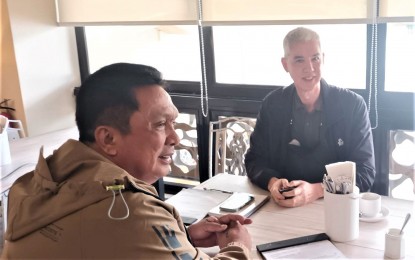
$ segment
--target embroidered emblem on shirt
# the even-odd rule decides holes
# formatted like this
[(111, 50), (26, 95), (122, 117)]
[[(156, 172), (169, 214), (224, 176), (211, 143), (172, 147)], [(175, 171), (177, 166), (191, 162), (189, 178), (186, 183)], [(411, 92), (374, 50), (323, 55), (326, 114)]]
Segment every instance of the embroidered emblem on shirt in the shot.
[(343, 146), (344, 145), (344, 141), (340, 138), (339, 137), (337, 144), (338, 142), (338, 146)]

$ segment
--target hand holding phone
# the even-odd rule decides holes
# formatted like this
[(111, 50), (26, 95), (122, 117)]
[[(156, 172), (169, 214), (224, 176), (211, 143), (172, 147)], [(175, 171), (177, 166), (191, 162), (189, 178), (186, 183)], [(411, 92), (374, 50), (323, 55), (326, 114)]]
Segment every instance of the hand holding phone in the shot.
[(293, 186), (291, 187), (284, 187), (280, 189), (279, 190), (280, 193), (287, 199), (293, 198), (295, 196), (285, 196), (283, 193), (291, 191), (299, 186)]

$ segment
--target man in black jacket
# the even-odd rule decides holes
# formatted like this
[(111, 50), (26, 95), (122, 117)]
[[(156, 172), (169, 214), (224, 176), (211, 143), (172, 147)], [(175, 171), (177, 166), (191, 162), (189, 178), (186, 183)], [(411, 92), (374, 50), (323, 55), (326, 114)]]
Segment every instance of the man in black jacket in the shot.
[[(366, 105), (362, 97), (349, 90), (329, 85), (322, 79), (321, 70), (324, 60), (324, 54), (322, 53), (318, 34), (310, 29), (300, 27), (293, 30), (287, 34), (283, 42), (285, 55), (281, 60), (284, 69), (289, 73), (294, 83), (287, 87), (278, 89), (272, 92), (264, 99), (257, 120), (255, 130), (251, 136), (250, 148), (246, 155), (245, 163), (248, 175), (252, 182), (264, 189), (268, 189), (276, 202), (281, 206), (292, 207), (300, 206), (311, 202), (323, 196), (324, 192), (321, 184), (325, 170), (325, 165), (336, 162), (345, 161), (352, 161), (356, 163), (356, 184), (361, 191), (368, 191), (373, 183), (375, 175), (375, 166), (372, 132)], [(292, 190), (283, 193), (279, 190), (290, 187), (297, 187)]]

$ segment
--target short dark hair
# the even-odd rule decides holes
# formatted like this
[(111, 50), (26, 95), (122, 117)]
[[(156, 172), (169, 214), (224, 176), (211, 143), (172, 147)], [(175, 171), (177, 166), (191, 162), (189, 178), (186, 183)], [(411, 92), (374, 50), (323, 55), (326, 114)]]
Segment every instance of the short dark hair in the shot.
[(162, 75), (158, 70), (152, 67), (138, 64), (122, 63), (116, 63), (102, 68), (90, 75), (80, 87), (76, 97), (76, 121), (79, 132), (79, 141), (84, 143), (91, 142), (95, 142), (94, 132), (97, 126), (104, 125), (112, 126), (118, 130), (123, 134), (128, 134), (130, 131), (129, 121), (132, 114), (140, 108), (134, 92), (135, 89), (152, 85), (158, 85), (165, 88), (167, 83), (163, 80)]

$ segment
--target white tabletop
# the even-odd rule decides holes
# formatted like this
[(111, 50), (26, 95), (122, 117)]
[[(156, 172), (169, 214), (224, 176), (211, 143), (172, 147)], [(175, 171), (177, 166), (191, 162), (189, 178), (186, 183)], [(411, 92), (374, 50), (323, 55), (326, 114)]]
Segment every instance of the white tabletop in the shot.
[(33, 137), (28, 137), (15, 140), (10, 142), (11, 162), (10, 164), (0, 165), (1, 189), (1, 193), (10, 188), (10, 187), (17, 178), (26, 173), (34, 169), (39, 157), (40, 148), (43, 146), (43, 154), (45, 157), (49, 155), (67, 140), (70, 139), (78, 139), (79, 134), (76, 127), (73, 127)]
[[(252, 255), (253, 259), (262, 259), (256, 250), (256, 245), (308, 235), (324, 232), (324, 211), (323, 198), (314, 202), (304, 206), (295, 208), (287, 208), (281, 207), (271, 200), (251, 216), (253, 223), (248, 228), (252, 236), (253, 242)], [(340, 243), (334, 242), (335, 246), (348, 258), (361, 258), (384, 259), (384, 239), (386, 231), (390, 228), (400, 228), (408, 211), (414, 216), (414, 202), (410, 201), (395, 199), (382, 196), (382, 206), (387, 207), (390, 212), (386, 218), (378, 222), (371, 223), (365, 222), (359, 222), (359, 235), (358, 239), (344, 243)], [(196, 187), (198, 189), (202, 188), (254, 193), (255, 194), (267, 194), (267, 192), (257, 187), (250, 182), (247, 177), (237, 176), (229, 174), (219, 174)], [(406, 259), (415, 259), (415, 220), (412, 218), (405, 228), (406, 252)]]

